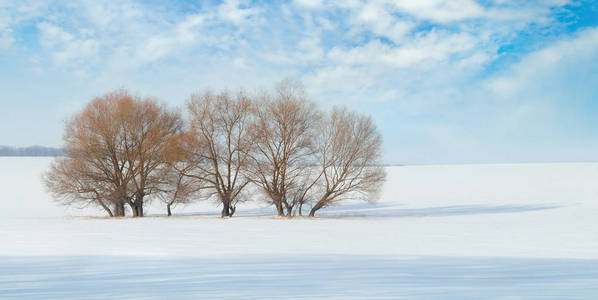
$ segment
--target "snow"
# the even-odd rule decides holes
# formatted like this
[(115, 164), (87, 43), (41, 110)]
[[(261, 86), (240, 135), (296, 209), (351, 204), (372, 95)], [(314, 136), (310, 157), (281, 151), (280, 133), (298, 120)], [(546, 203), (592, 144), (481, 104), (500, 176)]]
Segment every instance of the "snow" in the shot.
[(274, 211), (260, 203), (247, 203), (237, 209), (239, 217), (218, 219), (218, 208), (209, 202), (175, 208), (176, 217), (164, 217), (164, 207), (155, 202), (147, 209), (151, 217), (115, 219), (98, 218), (103, 212), (94, 208), (67, 209), (54, 203), (39, 179), (52, 159), (46, 158), (0, 158), (0, 298), (72, 298), (116, 298), (305, 299), (321, 298), (342, 299), (598, 299), (598, 163), (412, 166), (388, 167), (388, 179), (378, 203), (350, 203), (322, 211), (319, 218), (278, 219), (270, 216)]

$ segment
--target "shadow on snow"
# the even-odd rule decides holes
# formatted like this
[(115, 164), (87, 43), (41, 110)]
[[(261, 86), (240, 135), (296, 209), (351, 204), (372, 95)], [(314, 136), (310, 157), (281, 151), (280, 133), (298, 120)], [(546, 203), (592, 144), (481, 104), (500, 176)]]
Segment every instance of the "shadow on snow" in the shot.
[[(397, 204), (387, 203), (367, 203), (363, 204), (346, 204), (337, 206), (333, 206), (322, 209), (316, 214), (318, 217), (335, 218), (353, 217), (368, 218), (368, 217), (379, 218), (414, 217), (436, 217), (483, 214), (520, 213), (558, 208), (558, 205), (465, 205), (443, 206), (420, 208), (401, 208)], [(250, 216), (259, 217), (276, 216), (276, 211), (270, 207), (263, 208), (240, 210), (236, 216)], [(197, 213), (179, 214), (174, 214), (177, 216), (219, 216), (219, 212), (195, 212)], [(162, 215), (151, 215), (154, 216), (164, 216)]]
[(333, 256), (269, 257), (262, 256), (221, 259), (191, 258), (121, 257), (98, 256), (84, 257), (0, 257), (0, 299), (86, 299), (95, 298), (110, 299), (179, 298), (196, 299), (312, 299), (316, 298), (337, 299), (531, 299), (598, 299), (598, 260), (487, 258), (350, 256), (335, 255)]

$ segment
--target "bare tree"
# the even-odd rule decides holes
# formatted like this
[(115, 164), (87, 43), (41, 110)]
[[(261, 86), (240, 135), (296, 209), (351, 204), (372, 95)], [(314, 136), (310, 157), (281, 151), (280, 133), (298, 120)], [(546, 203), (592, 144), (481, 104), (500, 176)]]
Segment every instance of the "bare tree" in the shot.
[(278, 84), (273, 94), (264, 93), (259, 102), (254, 102), (242, 92), (231, 94), (225, 91), (218, 94), (208, 92), (192, 95), (188, 103), (190, 118), (189, 131), (183, 131), (183, 122), (178, 112), (170, 110), (151, 99), (133, 96), (123, 89), (95, 99), (67, 123), (64, 139), (66, 157), (56, 159), (50, 169), (43, 177), (45, 184), (56, 200), (66, 205), (84, 206), (91, 205), (101, 207), (110, 216), (125, 216), (125, 205), (129, 206), (134, 216), (144, 216), (144, 203), (156, 197), (166, 203), (169, 216), (174, 205), (194, 200), (202, 191), (222, 205), (221, 217), (233, 216), (238, 203), (247, 199), (244, 192), (251, 181), (267, 195), (267, 201), (275, 206), (279, 216), (301, 215), (303, 206), (309, 202), (312, 207), (309, 215), (313, 217), (319, 209), (346, 199), (374, 200), (385, 178), (385, 170), (377, 164), (381, 154), (381, 138), (371, 118), (336, 108), (324, 118), (313, 102), (309, 101), (301, 85), (288, 79)]
[(345, 109), (335, 108), (322, 124), (317, 141), (319, 160), (319, 166), (321, 173), (318, 186), (322, 194), (312, 208), (309, 215), (313, 217), (318, 210), (346, 199), (359, 199), (372, 201), (380, 190), (386, 176), (385, 169), (378, 164), (381, 154), (382, 139), (371, 117), (349, 112)]
[(237, 203), (246, 200), (242, 193), (249, 182), (246, 171), (249, 160), (249, 156), (253, 143), (248, 133), (252, 120), (252, 101), (242, 92), (232, 95), (226, 91), (218, 94), (208, 92), (192, 95), (188, 103), (188, 107), (191, 118), (188, 151), (192, 152), (191, 159), (195, 164), (195, 169), (193, 173), (187, 175), (203, 180), (207, 188), (212, 191), (211, 195), (222, 205), (221, 217), (231, 217), (235, 212)]
[(134, 216), (143, 216), (144, 198), (160, 191), (163, 174), (162, 170), (173, 163), (168, 160), (176, 156), (169, 153), (179, 149), (175, 146), (178, 136), (182, 129), (182, 120), (179, 113), (169, 110), (150, 99), (138, 99), (129, 110), (124, 112), (125, 116), (122, 123), (122, 129), (126, 145), (124, 153), (128, 166), (133, 169), (129, 183), (133, 192), (133, 197), (128, 198)]
[(255, 144), (250, 167), (253, 182), (257, 184), (268, 197), (268, 201), (276, 207), (279, 216), (292, 216), (293, 209), (304, 203), (305, 196), (313, 184), (305, 184), (305, 178), (310, 178), (310, 166), (313, 162), (313, 142), (321, 115), (313, 102), (307, 100), (306, 94), (302, 86), (296, 82), (287, 79), (279, 83), (276, 87), (274, 96), (264, 94), (261, 100), (257, 103), (255, 112), (256, 118), (255, 126), (250, 130)]
[[(123, 155), (124, 145), (120, 128), (119, 116), (115, 112), (119, 111), (119, 103), (127, 101), (133, 101), (131, 97), (123, 91), (119, 91), (94, 100), (86, 106), (82, 112), (76, 115), (67, 123), (64, 137), (67, 159), (57, 159), (54, 166), (45, 176), (46, 186), (58, 200), (64, 200), (64, 204), (74, 204), (78, 201), (88, 201), (90, 193), (102, 203), (107, 200), (113, 208), (111, 216), (124, 216), (125, 212), (124, 206), (129, 195), (128, 190), (128, 179), (131, 175), (132, 169), (127, 167), (126, 157)], [(77, 181), (76, 185), (70, 184)], [(84, 194), (83, 191), (91, 191)]]
[(45, 174), (44, 179), (47, 187), (59, 201), (65, 204), (73, 204), (82, 201), (96, 203), (104, 208), (112, 206), (111, 216), (125, 216), (125, 204), (129, 204), (134, 216), (143, 216), (143, 203), (144, 197), (157, 191), (156, 185), (159, 181), (156, 177), (161, 166), (168, 163), (167, 159), (171, 137), (176, 136), (181, 129), (181, 119), (178, 113), (169, 111), (152, 100), (132, 96), (126, 91), (120, 90), (95, 99), (67, 123), (64, 137), (66, 158), (57, 160), (49, 172)]
[(164, 170), (162, 177), (162, 183), (160, 186), (160, 192), (156, 195), (162, 202), (166, 204), (168, 217), (172, 215), (172, 209), (178, 204), (186, 204), (195, 200), (204, 187), (204, 182), (196, 177), (186, 175), (189, 174), (193, 174), (194, 165), (185, 160), (175, 162)]

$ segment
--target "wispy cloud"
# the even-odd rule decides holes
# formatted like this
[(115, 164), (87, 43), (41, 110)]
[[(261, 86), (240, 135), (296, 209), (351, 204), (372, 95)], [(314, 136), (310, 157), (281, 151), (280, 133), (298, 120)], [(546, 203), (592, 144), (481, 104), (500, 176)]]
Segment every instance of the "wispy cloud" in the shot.
[[(571, 95), (581, 99), (589, 97), (594, 79), (574, 74), (593, 71), (597, 62), (595, 24), (576, 15), (585, 4), (588, 10), (596, 9), (584, 1), (562, 0), (535, 1), (413, 0), (331, 1), (297, 0), (274, 4), (239, 0), (188, 2), (184, 1), (111, 1), (107, 0), (62, 2), (26, 0), (17, 2), (0, 0), (0, 54), (11, 58), (10, 67), (20, 72), (29, 72), (47, 84), (76, 86), (80, 94), (63, 96), (67, 104), (124, 85), (181, 104), (190, 93), (202, 87), (257, 87), (270, 85), (273, 81), (289, 75), (301, 79), (306, 85), (314, 99), (327, 105), (344, 104), (376, 114), (387, 139), (389, 161), (423, 161), (421, 148), (435, 143), (457, 145), (449, 157), (468, 157), (464, 147), (480, 154), (480, 160), (495, 155), (494, 142), (487, 136), (493, 134), (506, 144), (514, 130), (519, 130), (522, 137), (541, 137), (541, 126), (551, 126), (569, 117), (558, 112)], [(590, 22), (581, 29), (566, 30), (574, 22)], [(583, 110), (580, 99), (573, 110)], [(16, 94), (17, 84), (6, 88)], [(414, 141), (408, 144), (402, 136), (409, 136)], [(549, 105), (537, 99), (552, 99)], [(500, 122), (514, 125), (512, 131)]]

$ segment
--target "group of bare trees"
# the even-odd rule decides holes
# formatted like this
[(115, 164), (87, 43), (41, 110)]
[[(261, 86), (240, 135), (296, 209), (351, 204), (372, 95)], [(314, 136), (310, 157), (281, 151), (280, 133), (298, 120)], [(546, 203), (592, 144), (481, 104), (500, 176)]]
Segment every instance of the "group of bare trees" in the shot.
[(299, 84), (286, 80), (277, 84), (273, 92), (264, 92), (251, 96), (243, 92), (231, 93), (226, 91), (218, 93), (207, 92), (192, 95), (187, 104), (189, 120), (185, 122), (179, 112), (170, 109), (152, 99), (134, 96), (125, 91), (117, 91), (95, 99), (81, 112), (68, 121), (64, 138), (66, 157), (57, 158), (44, 176), (44, 182), (56, 200), (66, 205), (86, 206), (91, 205), (103, 208), (109, 216), (124, 216), (127, 206), (134, 216), (140, 217), (147, 202), (156, 199), (165, 203), (169, 216), (174, 205), (204, 199), (212, 199), (222, 207), (221, 216), (228, 217), (234, 215), (238, 203), (257, 198), (250, 191), (259, 191), (262, 199), (275, 207), (279, 216), (302, 215), (304, 206), (310, 208), (309, 215), (313, 217), (319, 209), (347, 199), (374, 200), (385, 178), (385, 171), (379, 164), (382, 140), (371, 117), (338, 108), (323, 113), (308, 97)]

